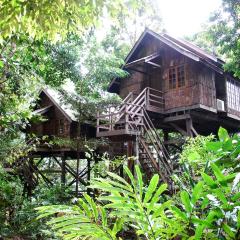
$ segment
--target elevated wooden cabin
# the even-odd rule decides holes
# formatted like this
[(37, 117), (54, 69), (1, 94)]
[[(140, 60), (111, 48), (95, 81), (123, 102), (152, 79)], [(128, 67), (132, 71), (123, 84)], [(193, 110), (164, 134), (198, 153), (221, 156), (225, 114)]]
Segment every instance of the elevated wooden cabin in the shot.
[[(232, 74), (224, 71), (223, 68), (224, 61), (212, 54), (210, 54), (189, 42), (171, 37), (167, 34), (158, 34), (146, 28), (126, 58), (123, 69), (129, 72), (129, 77), (122, 79), (114, 79), (109, 86), (109, 92), (119, 94), (123, 100), (123, 104), (116, 109), (106, 112), (98, 113), (97, 137), (108, 137), (112, 139), (117, 139), (121, 142), (125, 142), (132, 139), (140, 149), (135, 150), (135, 155), (138, 155), (141, 163), (146, 166), (146, 171), (151, 172), (150, 168), (157, 170), (164, 176), (167, 168), (172, 169), (171, 163), (166, 150), (166, 146), (168, 138), (168, 133), (176, 131), (186, 136), (195, 136), (199, 134), (206, 135), (212, 133), (216, 133), (220, 126), (227, 128), (231, 132), (235, 132), (239, 130), (240, 124), (240, 83), (239, 79), (234, 78)], [(163, 129), (165, 137), (165, 141), (163, 144), (156, 133), (156, 129)], [(153, 149), (155, 153), (151, 153), (150, 149)]]
[(81, 124), (78, 123), (77, 115), (74, 111), (71, 106), (63, 103), (60, 92), (49, 88), (41, 91), (36, 107), (35, 114), (41, 115), (46, 120), (42, 122), (32, 123), (28, 129), (28, 133), (34, 133), (37, 137), (48, 136), (47, 140), (42, 140), (41, 144), (37, 146), (37, 149), (29, 153), (29, 157), (19, 160), (23, 179), (25, 182), (25, 187), (30, 195), (37, 185), (39, 181), (44, 181), (49, 187), (60, 183), (64, 186), (69, 186), (78, 197), (82, 191), (86, 191), (86, 186), (90, 180), (91, 162), (95, 160), (86, 157), (85, 150), (81, 148), (81, 144), (77, 149), (76, 144), (74, 147), (68, 144), (64, 147), (64, 141), (62, 146), (48, 144), (49, 139), (58, 138), (64, 140), (74, 139), (80, 136), (83, 139), (90, 139), (96, 137), (96, 128), (87, 123)]
[(49, 88), (41, 91), (35, 112), (35, 113), (40, 115), (46, 120), (41, 122), (36, 123), (32, 123), (30, 128), (28, 131), (34, 134), (39, 137), (44, 136), (64, 138), (68, 138), (71, 139), (76, 138), (80, 133), (82, 137), (90, 138), (94, 138), (96, 134), (95, 128), (89, 124), (81, 124), (79, 132), (78, 128), (79, 126), (77, 117), (77, 113), (73, 110), (71, 106), (64, 104), (61, 100), (61, 94), (57, 91)]

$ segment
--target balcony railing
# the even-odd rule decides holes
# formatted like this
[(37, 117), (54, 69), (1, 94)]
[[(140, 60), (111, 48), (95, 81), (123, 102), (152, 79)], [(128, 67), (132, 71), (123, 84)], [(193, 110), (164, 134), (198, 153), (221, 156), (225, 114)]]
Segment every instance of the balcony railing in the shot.
[(141, 121), (143, 116), (142, 112), (144, 109), (152, 112), (163, 113), (164, 109), (164, 101), (163, 94), (161, 91), (147, 87), (133, 100), (133, 94), (129, 93), (127, 97), (125, 98), (120, 106), (116, 108), (109, 108), (105, 110), (101, 113), (97, 112), (97, 136), (107, 136), (125, 134), (138, 134), (128, 127), (130, 125), (134, 123), (140, 125), (141, 125)]

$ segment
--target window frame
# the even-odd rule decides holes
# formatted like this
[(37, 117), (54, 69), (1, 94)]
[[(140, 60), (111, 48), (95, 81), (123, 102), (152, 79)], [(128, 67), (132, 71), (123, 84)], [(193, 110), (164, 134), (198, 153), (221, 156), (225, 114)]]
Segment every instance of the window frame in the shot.
[(65, 123), (64, 119), (59, 119), (59, 125), (58, 134), (60, 135), (64, 135), (65, 131)]
[[(186, 87), (187, 83), (186, 74), (186, 64), (182, 64), (178, 65), (172, 66), (168, 68), (168, 90), (173, 90), (182, 88)], [(176, 86), (174, 88), (170, 87), (170, 72), (173, 68), (174, 69), (176, 77)], [(178, 69), (180, 68), (183, 67), (184, 73), (183, 72), (184, 79), (184, 83), (183, 85), (179, 86), (179, 82)]]

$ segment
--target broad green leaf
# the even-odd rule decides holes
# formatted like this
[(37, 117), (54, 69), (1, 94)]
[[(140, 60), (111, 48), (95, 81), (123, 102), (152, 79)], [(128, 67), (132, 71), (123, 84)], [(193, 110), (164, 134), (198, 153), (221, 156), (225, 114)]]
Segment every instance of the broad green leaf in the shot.
[(212, 177), (203, 172), (202, 174), (201, 174), (204, 181), (207, 185), (214, 188), (218, 186), (217, 185), (213, 179), (212, 178)]
[(154, 212), (152, 216), (153, 219), (163, 215), (163, 211), (167, 208), (170, 208), (172, 203), (172, 200), (169, 200), (165, 202), (160, 205), (160, 206), (155, 209), (154, 208)]
[(141, 201), (142, 201), (143, 187), (143, 185), (142, 174), (138, 165), (136, 165), (135, 169), (136, 171), (138, 183), (139, 193)]
[(218, 166), (216, 164), (212, 163), (211, 162), (211, 167), (214, 173), (214, 174), (219, 182), (226, 180), (225, 179), (225, 177)]
[(237, 227), (240, 228), (240, 210), (238, 208), (237, 219)]
[(188, 221), (188, 218), (186, 214), (178, 208), (176, 206), (172, 206), (171, 208), (174, 213), (179, 217), (185, 221)]
[(223, 150), (226, 151), (231, 151), (233, 148), (232, 139), (229, 139), (225, 141), (222, 145)]
[(203, 239), (202, 238), (203, 231), (205, 227), (204, 225), (203, 225), (198, 225), (196, 229), (194, 238), (192, 239), (197, 240)]
[(220, 126), (218, 133), (219, 140), (223, 142), (229, 139), (229, 136), (227, 130), (221, 127)]
[(221, 212), (220, 212), (216, 210), (211, 210), (208, 214), (205, 220), (205, 224), (208, 225), (206, 226), (210, 228), (213, 223), (214, 223), (216, 218), (218, 218), (222, 216)]
[(134, 189), (136, 190), (134, 191), (138, 190), (136, 188), (136, 182), (133, 175), (132, 174), (128, 167), (124, 166), (124, 169), (128, 176)]
[(120, 231), (122, 230), (123, 224), (124, 223), (123, 219), (119, 219), (119, 217), (114, 224), (112, 231), (113, 235), (115, 235)]
[(125, 180), (125, 179), (116, 174), (111, 172), (107, 172), (107, 174), (111, 177), (116, 180), (119, 180), (117, 181), (124, 183), (122, 184), (126, 186), (130, 189), (132, 189), (131, 185), (126, 181)]
[(165, 191), (166, 191), (167, 187), (167, 184), (162, 184), (157, 190), (154, 194), (150, 202), (150, 203), (147, 208), (147, 212), (149, 215), (151, 211), (154, 210), (155, 206), (156, 203), (159, 202), (161, 194)]
[(222, 201), (223, 204), (227, 204), (228, 202), (228, 201), (224, 193), (221, 188), (218, 188), (213, 190), (216, 197), (221, 201)]
[(203, 188), (203, 182), (201, 181), (197, 183), (194, 187), (191, 200), (192, 204), (194, 205), (198, 200), (201, 196)]
[(189, 154), (187, 158), (188, 158), (189, 161), (195, 161), (200, 159), (201, 157), (198, 152), (193, 152)]
[(206, 148), (207, 150), (216, 152), (220, 150), (222, 147), (222, 143), (220, 142), (207, 142), (206, 144)]
[(189, 195), (186, 191), (182, 191), (180, 194), (182, 202), (186, 211), (189, 213), (191, 213), (192, 209), (192, 206), (190, 200)]
[(152, 194), (156, 191), (157, 186), (159, 182), (159, 175), (157, 174), (155, 174), (152, 178), (150, 182), (146, 192), (145, 195), (144, 199), (144, 203), (146, 203), (152, 198)]
[(101, 213), (102, 221), (102, 225), (105, 227), (107, 227), (108, 222), (107, 219), (107, 215), (105, 209), (103, 207), (99, 207), (99, 209)]
[(233, 229), (225, 223), (223, 225), (223, 230), (226, 232), (224, 233), (228, 233), (226, 234), (233, 239), (235, 239), (235, 234), (234, 229)]
[(95, 219), (96, 222), (98, 219), (98, 212), (97, 207), (95, 203), (92, 198), (88, 195), (87, 194), (83, 194), (84, 197), (88, 203), (92, 210), (93, 215)]

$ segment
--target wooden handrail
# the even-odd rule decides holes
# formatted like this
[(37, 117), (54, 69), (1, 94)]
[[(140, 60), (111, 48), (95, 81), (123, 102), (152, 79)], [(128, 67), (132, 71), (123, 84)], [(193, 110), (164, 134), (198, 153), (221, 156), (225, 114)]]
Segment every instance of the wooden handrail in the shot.
[[(172, 167), (168, 160), (170, 159), (169, 155), (164, 145), (159, 137), (151, 120), (146, 110), (147, 107), (150, 106), (156, 107), (160, 109), (164, 109), (164, 103), (163, 92), (158, 90), (147, 87), (133, 100), (133, 93), (129, 93), (127, 97), (123, 101), (118, 110), (110, 111), (109, 114), (98, 114), (97, 119), (98, 126), (97, 127), (97, 131), (110, 131), (115, 130), (116, 125), (118, 130), (119, 127), (127, 132), (130, 130), (135, 132), (136, 134), (140, 136), (140, 144), (144, 145), (144, 147), (148, 155), (148, 159), (152, 162), (152, 164), (157, 170), (160, 174), (163, 180), (166, 181), (166, 176), (170, 176), (172, 171)], [(150, 151), (146, 147), (147, 143), (146, 138), (150, 140), (151, 145), (157, 155), (157, 161)], [(101, 124), (100, 120), (107, 122)]]

